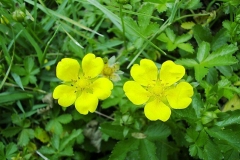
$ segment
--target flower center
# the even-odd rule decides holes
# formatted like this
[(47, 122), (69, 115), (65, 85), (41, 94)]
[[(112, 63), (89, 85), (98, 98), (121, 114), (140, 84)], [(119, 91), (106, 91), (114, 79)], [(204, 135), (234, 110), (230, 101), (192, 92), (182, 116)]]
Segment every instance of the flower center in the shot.
[(75, 83), (74, 85), (76, 89), (76, 92), (81, 91), (81, 92), (85, 91), (88, 92), (92, 92), (92, 89), (91, 84), (92, 84), (91, 80), (83, 78), (79, 78)]
[(114, 68), (112, 67), (107, 66), (109, 65), (105, 65), (103, 69), (103, 72), (102, 72), (104, 76), (109, 77), (114, 73)]
[(167, 87), (158, 80), (155, 84), (155, 85), (152, 86), (147, 89), (151, 94), (151, 98), (160, 100), (161, 101), (165, 99), (166, 95), (166, 91), (168, 87)]

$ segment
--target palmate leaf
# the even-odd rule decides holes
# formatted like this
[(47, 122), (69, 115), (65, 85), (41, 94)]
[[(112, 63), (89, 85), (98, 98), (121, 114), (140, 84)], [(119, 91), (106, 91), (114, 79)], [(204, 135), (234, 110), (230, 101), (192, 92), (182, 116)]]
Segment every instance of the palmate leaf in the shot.
[(207, 74), (208, 72), (208, 68), (206, 68), (202, 65), (198, 65), (194, 67), (195, 73), (195, 77), (197, 81), (201, 81)]
[(177, 47), (187, 52), (192, 53), (194, 52), (193, 46), (189, 43), (181, 43), (177, 45)]
[(188, 67), (192, 68), (193, 67), (197, 65), (198, 65), (197, 61), (193, 59), (189, 59), (185, 58), (187, 59), (178, 59), (174, 62), (177, 64), (178, 64)]
[(236, 132), (231, 131), (233, 130), (228, 129), (228, 130), (226, 129), (224, 130), (218, 127), (212, 127), (214, 128), (209, 128), (206, 130), (207, 132), (210, 136), (220, 140), (223, 140), (224, 141), (233, 148), (239, 151), (240, 149), (240, 135), (239, 137), (240, 131)]
[(200, 63), (201, 62), (209, 55), (210, 49), (210, 44), (204, 41), (202, 41), (199, 46), (197, 54), (197, 59)]
[(221, 152), (219, 152), (219, 150), (218, 145), (214, 143), (210, 140), (208, 140), (205, 145), (204, 147), (204, 151), (203, 154), (204, 160), (209, 160), (218, 159), (220, 160), (224, 158)]
[(147, 137), (147, 139), (153, 141), (158, 140), (158, 141), (166, 138), (170, 135), (170, 131), (169, 127), (162, 122), (154, 122), (150, 124), (144, 133)]
[(136, 139), (130, 138), (132, 139), (128, 139), (121, 141), (118, 142), (113, 149), (112, 153), (109, 158), (109, 160), (125, 160), (126, 158), (127, 153), (130, 151), (136, 150), (138, 148), (139, 144), (139, 140), (137, 139)]
[(237, 111), (233, 111), (225, 112), (229, 114), (228, 115), (227, 117), (223, 117), (225, 118), (221, 121), (219, 121), (215, 124), (220, 127), (230, 126), (228, 125), (238, 124), (239, 126), (240, 122), (240, 115), (239, 117), (240, 113), (240, 110), (235, 110)]
[(120, 140), (124, 138), (123, 133), (124, 127), (115, 125), (110, 124), (112, 123), (107, 122), (106, 123), (102, 123), (101, 126), (101, 131), (106, 134), (115, 139), (116, 139)]
[(221, 66), (228, 65), (232, 65), (238, 62), (238, 60), (234, 57), (230, 55), (231, 56), (227, 55), (225, 56), (220, 56), (212, 58), (214, 56), (209, 56), (207, 59), (202, 62), (203, 65), (207, 67)]
[(157, 156), (156, 155), (156, 147), (154, 143), (146, 139), (142, 139), (138, 141), (140, 141), (139, 147), (139, 151), (140, 159), (149, 160), (147, 159), (152, 160), (158, 160)]

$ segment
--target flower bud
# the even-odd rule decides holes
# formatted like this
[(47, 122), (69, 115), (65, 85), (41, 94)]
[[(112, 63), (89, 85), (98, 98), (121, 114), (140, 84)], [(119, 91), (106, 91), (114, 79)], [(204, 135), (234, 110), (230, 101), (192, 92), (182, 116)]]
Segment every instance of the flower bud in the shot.
[(12, 16), (14, 20), (15, 20), (19, 22), (25, 21), (24, 20), (25, 16), (26, 16), (24, 12), (19, 9), (18, 9), (14, 11)]

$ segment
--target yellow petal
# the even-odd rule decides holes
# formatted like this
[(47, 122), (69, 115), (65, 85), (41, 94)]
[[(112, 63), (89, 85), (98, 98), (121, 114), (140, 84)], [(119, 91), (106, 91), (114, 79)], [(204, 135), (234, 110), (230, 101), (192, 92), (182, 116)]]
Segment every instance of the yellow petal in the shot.
[(104, 62), (103, 62), (102, 58), (98, 57), (95, 57), (95, 55), (91, 53), (87, 53), (89, 54), (85, 55), (82, 61), (82, 66), (83, 72), (85, 77), (89, 78), (93, 78), (99, 75), (102, 71), (104, 66)]
[(175, 109), (183, 109), (189, 106), (189, 105), (192, 101), (191, 96), (192, 98), (193, 92), (193, 88), (189, 83), (185, 82), (181, 82), (174, 88), (170, 89), (167, 93), (167, 99), (171, 107)]
[(111, 95), (111, 90), (113, 89), (113, 85), (111, 81), (109, 79), (105, 78), (99, 78), (93, 82), (92, 86), (93, 90), (93, 94), (100, 99), (103, 100), (107, 98)]
[(161, 67), (160, 72), (160, 80), (163, 82), (161, 83), (167, 85), (165, 86), (170, 86), (181, 79), (184, 76), (185, 72), (185, 68), (183, 66), (179, 65), (177, 65), (173, 62), (169, 60), (165, 62), (164, 62)]
[(148, 119), (153, 121), (160, 120), (165, 122), (166, 121), (170, 118), (171, 113), (171, 109), (162, 102), (157, 100), (153, 100), (153, 101), (147, 103), (145, 107), (144, 106), (144, 111), (145, 115)]
[(98, 104), (98, 100), (96, 96), (92, 94), (84, 92), (77, 98), (77, 99), (75, 103), (75, 107), (79, 113), (86, 115), (89, 112), (93, 113), (96, 109)]
[(77, 60), (69, 58), (63, 58), (58, 64), (56, 70), (56, 74), (59, 79), (63, 81), (68, 81), (77, 80), (78, 78), (79, 71), (80, 69), (80, 65)]
[(62, 106), (63, 107), (67, 107), (71, 105), (75, 102), (76, 98), (75, 88), (71, 86), (65, 85), (60, 85), (56, 87), (53, 92), (53, 97), (54, 99), (58, 99), (58, 104)]
[(144, 86), (150, 85), (156, 81), (157, 79), (158, 70), (154, 62), (150, 60), (146, 59), (142, 59), (140, 62), (140, 65), (136, 64), (133, 65), (130, 72), (131, 72), (131, 75), (135, 81), (139, 83)]
[(128, 81), (124, 84), (123, 89), (124, 91), (129, 100), (133, 103), (137, 105), (139, 105), (147, 102), (149, 98), (150, 95), (148, 91), (147, 91), (138, 83), (134, 81)]

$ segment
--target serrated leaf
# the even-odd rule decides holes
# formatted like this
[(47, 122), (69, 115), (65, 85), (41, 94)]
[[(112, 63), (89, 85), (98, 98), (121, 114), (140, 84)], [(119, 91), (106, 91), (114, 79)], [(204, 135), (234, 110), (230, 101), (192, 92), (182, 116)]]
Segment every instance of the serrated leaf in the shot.
[(204, 131), (206, 130), (202, 130), (199, 134), (198, 139), (197, 137), (196, 145), (200, 147), (205, 145), (208, 140), (209, 142), (209, 138), (206, 132)]
[(235, 57), (230, 55), (220, 56), (211, 56), (211, 55), (207, 57), (202, 63), (202, 65), (206, 66), (207, 67), (221, 66), (228, 65), (232, 65), (238, 62), (238, 61)]
[(39, 153), (50, 155), (55, 154), (55, 150), (53, 148), (45, 146), (42, 146), (39, 151), (41, 152)]
[(224, 127), (230, 125), (236, 124), (240, 124), (240, 110), (235, 110), (237, 111), (233, 111), (225, 112), (229, 114), (227, 118), (226, 116), (223, 121), (220, 121), (216, 123), (217, 126)]
[(222, 46), (223, 46), (228, 43), (227, 42), (229, 39), (229, 35), (228, 37), (226, 29), (220, 29), (222, 30), (218, 31), (216, 35), (214, 35), (211, 43), (211, 47), (213, 51), (214, 51)]
[(220, 153), (217, 145), (218, 144), (214, 144), (211, 140), (208, 140), (205, 145), (204, 147), (204, 151), (203, 154), (204, 160), (211, 160), (216, 159), (220, 160), (224, 158), (221, 152)]
[(230, 150), (224, 153), (224, 159), (227, 160), (233, 160), (240, 159), (240, 156), (238, 151), (233, 149), (231, 150)]
[(34, 133), (35, 136), (37, 139), (44, 143), (49, 142), (50, 139), (46, 131), (39, 127), (38, 126), (35, 130), (35, 133), (34, 131), (35, 135)]
[(197, 116), (199, 118), (201, 114), (202, 109), (203, 111), (204, 104), (202, 99), (201, 98), (201, 94), (199, 93), (195, 93), (192, 98), (192, 107), (194, 108), (195, 112), (195, 113)]
[(60, 123), (65, 124), (70, 123), (72, 120), (72, 116), (69, 114), (63, 114), (64, 115), (60, 115), (58, 118), (57, 116), (57, 119)]
[(157, 38), (159, 40), (166, 43), (169, 41), (170, 41), (170, 40), (165, 33), (161, 33)]
[(205, 68), (205, 67), (201, 65), (198, 65), (194, 67), (195, 73), (195, 77), (197, 81), (201, 81), (207, 74), (208, 72), (208, 68)]
[(12, 137), (17, 134), (22, 130), (22, 127), (21, 127), (15, 126), (17, 127), (9, 127), (1, 131), (1, 134), (5, 137)]
[(21, 79), (19, 75), (15, 73), (11, 73), (12, 76), (17, 85), (23, 90), (24, 90), (24, 89)]
[(201, 0), (193, 0), (189, 1), (186, 1), (184, 5), (183, 3), (183, 8), (186, 9), (192, 10), (197, 9), (202, 7), (202, 2), (199, 1)]
[(211, 136), (217, 139), (222, 140), (224, 141), (237, 150), (240, 151), (240, 135), (239, 137), (240, 132), (239, 131), (237, 132), (233, 132), (233, 131), (228, 129), (224, 130), (223, 130), (218, 127), (212, 127), (214, 128), (209, 128), (206, 130), (210, 136)]
[(192, 29), (195, 24), (195, 23), (191, 21), (189, 22), (183, 22), (181, 25), (182, 28), (185, 29)]
[(146, 139), (142, 139), (140, 140), (139, 149), (139, 153), (140, 159), (149, 160), (158, 160), (158, 158), (156, 156), (156, 147), (154, 143)]
[(196, 131), (192, 128), (188, 128), (186, 133), (187, 133), (185, 137), (185, 140), (186, 138), (187, 142), (192, 143), (196, 142), (197, 139), (199, 135), (199, 132)]
[(218, 79), (218, 73), (216, 69), (214, 68), (209, 68), (209, 71), (206, 77), (206, 81), (211, 84), (213, 85), (217, 83)]
[(197, 54), (197, 58), (199, 62), (201, 62), (209, 55), (210, 49), (210, 44), (204, 41), (202, 41), (199, 46)]
[(142, 13), (138, 15), (138, 21), (139, 27), (143, 29), (147, 28), (150, 22), (150, 15), (152, 15), (154, 9), (154, 5), (149, 3), (146, 3), (142, 5), (138, 12), (138, 13)]
[(194, 37), (196, 40), (198, 44), (199, 45), (200, 45), (202, 41), (209, 42), (211, 42), (212, 38), (212, 36), (210, 30), (208, 28), (204, 28), (200, 25), (195, 25), (193, 28), (193, 33)]
[(52, 131), (50, 132), (54, 133), (58, 135), (62, 134), (63, 130), (62, 124), (56, 119), (53, 119), (51, 120), (47, 123), (46, 128), (47, 131)]
[(155, 143), (156, 147), (156, 157), (157, 155), (158, 159), (163, 160), (168, 160), (168, 156), (169, 152), (172, 148), (172, 147), (167, 140), (163, 140), (163, 141)]
[(18, 146), (16, 144), (12, 143), (11, 143), (7, 145), (6, 148), (6, 158), (10, 159), (15, 156), (16, 156), (17, 153), (16, 153), (18, 150)]
[(116, 139), (120, 140), (124, 138), (123, 133), (124, 127), (115, 125), (110, 124), (112, 123), (106, 122), (107, 123), (102, 123), (100, 126), (102, 127), (100, 128), (102, 132), (106, 134), (115, 139)]
[(174, 62), (177, 64), (179, 64), (187, 67), (191, 67), (191, 68), (199, 64), (193, 59), (178, 59)]
[(192, 53), (194, 52), (193, 46), (189, 43), (180, 43), (182, 44), (178, 44), (177, 47), (187, 52)]
[(192, 38), (192, 35), (190, 34), (183, 34), (179, 36), (175, 39), (175, 43), (178, 44), (186, 42)]
[(144, 133), (147, 137), (147, 139), (153, 141), (158, 140), (158, 141), (166, 138), (170, 135), (170, 131), (169, 127), (164, 124), (165, 123), (159, 122), (154, 122), (150, 124)]
[(32, 129), (23, 129), (20, 134), (18, 138), (18, 145), (23, 146), (25, 146), (29, 143), (30, 139), (34, 138), (34, 130)]
[(167, 28), (166, 27), (165, 32), (167, 36), (170, 40), (172, 42), (174, 42), (176, 37), (175, 33), (173, 32), (174, 31), (169, 28)]
[(4, 145), (1, 141), (0, 143), (0, 159), (5, 160), (6, 158), (4, 151), (5, 146)]
[(51, 143), (54, 149), (59, 150), (60, 144), (60, 140), (59, 135), (53, 135), (52, 140), (51, 138)]
[(126, 158), (127, 153), (130, 151), (136, 150), (138, 148), (139, 144), (139, 140), (137, 139), (126, 139), (128, 140), (119, 141), (115, 146), (113, 149), (112, 153), (109, 158), (109, 160), (125, 160)]
[(73, 130), (71, 134), (63, 138), (60, 145), (60, 149), (58, 150), (62, 151), (65, 147), (66, 149), (67, 145), (69, 145), (71, 141), (75, 140), (82, 132), (82, 130), (80, 129), (76, 130)]

